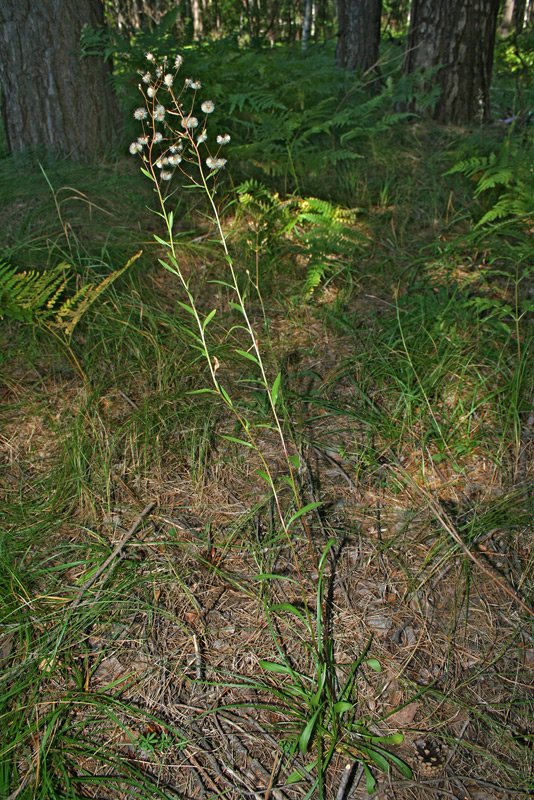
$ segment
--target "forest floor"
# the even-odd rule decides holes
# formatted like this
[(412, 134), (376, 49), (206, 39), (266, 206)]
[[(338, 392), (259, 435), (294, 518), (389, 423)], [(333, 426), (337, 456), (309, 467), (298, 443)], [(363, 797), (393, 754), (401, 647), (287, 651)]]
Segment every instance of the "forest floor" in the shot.
[[(534, 443), (532, 313), (522, 313), (532, 296), (531, 260), (519, 261), (501, 240), (529, 241), (518, 231), (473, 242), (467, 204), (445, 187), (436, 212), (422, 176), (437, 133), (420, 129), (399, 159), (410, 174), (413, 196), (385, 197), (357, 209), (347, 226), (356, 236), (313, 292), (303, 292), (310, 261), (295, 242), (306, 223), (283, 236), (270, 218), (228, 206), (222, 221), (238, 269), (259, 275), (261, 298), (251, 290), (247, 307), (272, 377), (281, 372), (283, 442), (272, 424), (267, 396), (235, 350), (245, 349), (231, 291), (223, 285), (225, 264), (206, 219), (193, 208), (179, 223), (181, 262), (200, 310), (217, 309), (209, 338), (220, 380), (256, 433), (258, 450), (245, 445), (235, 413), (215, 395), (190, 392), (209, 385), (206, 367), (192, 347), (176, 278), (157, 263), (158, 220), (144, 208), (152, 200), (129, 165), (112, 176), (48, 172), (54, 188), (76, 186), (93, 205), (65, 190), (60, 212), (37, 173), (30, 196), (19, 187), (6, 197), (3, 213), (10, 261), (31, 267), (41, 254), (76, 256), (89, 275), (99, 270), (83, 243), (99, 241), (116, 269), (141, 248), (144, 254), (86, 315), (68, 346), (59, 347), (46, 330), (5, 319), (0, 330), (0, 462), (2, 607), (0, 646), (2, 700), (1, 797), (186, 798), (366, 798), (376, 779), (374, 798), (493, 800), (534, 797), (534, 685), (532, 505)], [(300, 503), (312, 508), (283, 531), (277, 506), (286, 520), (298, 511), (287, 479), (293, 463)], [(385, 750), (412, 769), (383, 771)], [(277, 494), (259, 473), (268, 465)], [(332, 713), (332, 698), (348, 707)]]

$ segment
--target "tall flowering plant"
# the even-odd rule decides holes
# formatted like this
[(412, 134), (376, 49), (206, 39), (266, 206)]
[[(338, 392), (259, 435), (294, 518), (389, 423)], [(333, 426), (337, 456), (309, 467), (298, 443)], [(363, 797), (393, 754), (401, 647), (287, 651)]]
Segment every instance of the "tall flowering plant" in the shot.
[[(288, 452), (277, 407), (281, 396), (281, 373), (271, 382), (268, 378), (256, 335), (250, 320), (232, 259), (228, 249), (214, 197), (214, 182), (218, 173), (228, 162), (220, 153), (230, 141), (229, 133), (210, 134), (208, 130), (209, 117), (216, 107), (211, 99), (199, 100), (198, 94), (202, 87), (200, 81), (189, 78), (179, 79), (178, 74), (183, 64), (183, 57), (177, 54), (171, 66), (167, 56), (158, 64), (150, 51), (146, 56), (149, 69), (140, 72), (141, 78), (139, 88), (145, 103), (134, 111), (134, 117), (142, 124), (142, 135), (128, 147), (131, 154), (140, 156), (143, 162), (142, 172), (154, 182), (161, 209), (159, 213), (166, 225), (167, 238), (155, 237), (160, 244), (167, 248), (167, 259), (159, 259), (161, 264), (176, 275), (181, 282), (188, 301), (180, 304), (196, 320), (196, 332), (190, 332), (195, 338), (197, 347), (204, 355), (211, 374), (212, 386), (198, 391), (216, 393), (233, 412), (239, 421), (246, 436), (246, 440), (226, 437), (252, 448), (258, 453), (263, 468), (257, 471), (269, 485), (274, 495), (282, 527), (286, 533), (294, 522), (319, 504), (313, 502), (301, 508), (294, 472), (299, 467), (299, 456)], [(288, 467), (289, 475), (284, 477), (291, 487), (298, 510), (285, 519), (274, 482), (266, 460), (256, 443), (252, 426), (247, 418), (242, 416), (216, 374), (220, 366), (216, 357), (211, 358), (206, 337), (206, 329), (216, 313), (214, 309), (201, 318), (188, 283), (181, 270), (173, 237), (173, 212), (167, 209), (166, 186), (178, 169), (195, 185), (204, 190), (209, 200), (229, 270), (229, 278), (223, 282), (234, 294), (232, 305), (242, 316), (242, 327), (247, 331), (250, 341), (249, 349), (235, 351), (244, 359), (255, 364), (258, 370), (258, 381), (265, 390), (269, 399), (272, 417)]]
[[(327, 556), (335, 541), (330, 538), (318, 563), (305, 519), (306, 514), (320, 506), (319, 501), (301, 505), (296, 476), (300, 463), (300, 455), (288, 451), (278, 410), (281, 397), (281, 373), (269, 381), (255, 331), (252, 326), (215, 203), (214, 180), (227, 161), (220, 152), (231, 140), (228, 134), (210, 135), (207, 122), (215, 107), (212, 100), (199, 101), (200, 82), (189, 78), (177, 80), (183, 57), (177, 55), (170, 69), (166, 58), (158, 65), (152, 53), (146, 53), (151, 68), (142, 73), (139, 87), (145, 103), (133, 112), (143, 127), (142, 135), (130, 144), (130, 152), (143, 160), (142, 172), (154, 182), (167, 232), (167, 239), (156, 236), (156, 241), (167, 249), (166, 257), (159, 262), (179, 278), (188, 302), (179, 304), (195, 319), (196, 330), (190, 332), (209, 366), (213, 386), (197, 390), (216, 394), (231, 410), (241, 425), (244, 437), (223, 436), (229, 440), (253, 449), (259, 457), (262, 467), (256, 471), (269, 485), (276, 505), (279, 521), (292, 554), (302, 597), (302, 610), (289, 602), (266, 606), (269, 627), (279, 655), (278, 662), (260, 661), (263, 670), (284, 677), (281, 686), (260, 680), (243, 685), (274, 694), (276, 711), (285, 706), (298, 734), (291, 744), (291, 756), (297, 747), (305, 755), (316, 741), (316, 777), (306, 797), (322, 786), (325, 771), (337, 750), (362, 760), (369, 792), (374, 790), (374, 781), (366, 760), (388, 769), (388, 758), (408, 777), (412, 774), (399, 759), (382, 748), (386, 742), (403, 740), (401, 735), (386, 737), (373, 736), (362, 723), (345, 726), (341, 717), (353, 711), (354, 704), (348, 699), (357, 669), (362, 662), (366, 651), (354, 662), (341, 689), (338, 682), (338, 666), (335, 661), (333, 643), (327, 622), (328, 614), (324, 590)], [(258, 368), (256, 382), (262, 386), (269, 399), (272, 422), (269, 427), (277, 432), (288, 469), (276, 483), (266, 458), (256, 440), (254, 427), (219, 381), (219, 361), (210, 355), (206, 333), (209, 324), (215, 315), (215, 308), (205, 315), (199, 312), (189, 285), (180, 268), (173, 236), (173, 214), (165, 205), (171, 196), (165, 189), (178, 169), (194, 184), (207, 193), (230, 273), (220, 281), (234, 295), (230, 306), (240, 314), (240, 324), (234, 327), (246, 331), (249, 338), (248, 350), (235, 349), (238, 355)], [(275, 615), (285, 615), (289, 630), (298, 630), (295, 620), (305, 627), (304, 645), (313, 655), (314, 667), (312, 676), (296, 671), (273, 620)], [(293, 526), (299, 520), (308, 538), (310, 553), (318, 575), (315, 607), (310, 606), (303, 575), (291, 536)], [(279, 485), (288, 484), (292, 492), (293, 506), (286, 515), (280, 502)], [(290, 782), (302, 779), (302, 775), (295, 771), (290, 777)], [(263, 581), (276, 577), (268, 573), (257, 576)], [(247, 272), (248, 281), (259, 291)]]

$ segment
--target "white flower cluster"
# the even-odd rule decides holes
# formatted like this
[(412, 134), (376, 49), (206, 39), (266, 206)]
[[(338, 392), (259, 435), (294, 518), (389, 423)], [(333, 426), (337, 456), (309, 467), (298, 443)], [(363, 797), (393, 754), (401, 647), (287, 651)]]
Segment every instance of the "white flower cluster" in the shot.
[[(207, 117), (215, 111), (215, 105), (212, 100), (204, 100), (199, 106), (204, 117), (201, 132), (195, 139), (193, 133), (200, 125), (199, 118), (193, 114), (196, 94), (201, 88), (201, 81), (190, 78), (185, 79), (181, 91), (176, 91), (177, 74), (183, 63), (183, 56), (176, 54), (172, 67), (166, 55), (158, 64), (155, 55), (148, 51), (145, 55), (151, 66), (151, 70), (140, 70), (141, 82), (139, 88), (145, 99), (145, 106), (134, 109), (133, 117), (143, 124), (143, 135), (129, 145), (129, 152), (133, 155), (140, 154), (144, 161), (158, 170), (161, 181), (168, 181), (172, 179), (173, 169), (181, 165), (183, 161), (196, 161), (202, 169), (201, 155), (198, 148), (208, 142), (208, 134), (206, 129)], [(229, 134), (218, 134), (215, 141), (218, 147), (215, 155), (211, 155), (209, 148), (205, 163), (211, 173), (222, 169), (228, 160), (217, 155), (221, 147), (229, 143), (231, 139)], [(193, 90), (192, 100), (184, 104), (184, 92), (189, 89)], [(176, 129), (172, 123), (177, 116), (181, 128)], [(153, 145), (158, 145), (157, 153), (152, 149)], [(189, 111), (184, 110), (184, 105), (189, 106)], [(184, 145), (190, 145), (185, 152)], [(166, 96), (165, 105), (161, 102)]]
[(210, 156), (206, 160), (206, 164), (210, 170), (214, 171), (223, 168), (227, 162), (227, 159), (221, 158), (215, 158)]

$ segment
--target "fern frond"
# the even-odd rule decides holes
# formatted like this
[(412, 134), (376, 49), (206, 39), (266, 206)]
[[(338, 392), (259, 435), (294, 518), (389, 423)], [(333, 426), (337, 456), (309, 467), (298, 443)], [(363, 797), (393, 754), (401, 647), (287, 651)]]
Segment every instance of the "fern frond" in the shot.
[(125, 266), (113, 272), (98, 284), (85, 284), (71, 298), (62, 299), (68, 288), (71, 267), (64, 263), (43, 272), (31, 271), (19, 272), (8, 264), (0, 262), (0, 318), (5, 316), (24, 322), (32, 322), (61, 335), (68, 343), (75, 327), (89, 308), (106, 289), (141, 255), (141, 251), (128, 261)]
[(54, 321), (49, 326), (60, 329), (65, 337), (70, 340), (75, 327), (90, 307), (107, 288), (112, 283), (117, 279), (140, 254), (140, 253), (130, 259), (125, 266), (113, 272), (98, 284), (86, 284), (71, 298), (66, 301), (56, 313)]
[(465, 159), (452, 166), (448, 171), (443, 174), (447, 175), (456, 174), (458, 173), (463, 174), (470, 178), (486, 169), (494, 163), (495, 159), (495, 155), (492, 153), (489, 157), (483, 156), (474, 156), (468, 159)]
[(474, 194), (476, 198), (483, 192), (489, 189), (499, 186), (511, 186), (515, 180), (515, 171), (508, 167), (504, 167), (494, 171), (489, 171), (485, 173), (480, 177)]
[(5, 316), (22, 321), (30, 322), (39, 317), (44, 318), (52, 311), (50, 304), (51, 300), (56, 300), (66, 288), (67, 282), (68, 267), (63, 264), (44, 272), (38, 272), (34, 270), (19, 272), (12, 266), (4, 262), (0, 262), (0, 318)]
[(526, 202), (526, 198), (513, 193), (506, 193), (488, 210), (478, 222), (475, 227), (479, 227), (485, 224), (510, 217), (517, 219), (527, 219), (534, 217), (534, 206), (533, 202), (534, 198), (532, 194), (529, 198), (530, 202)]
[(230, 105), (229, 112), (231, 115), (237, 109), (240, 111), (247, 110), (256, 112), (273, 111), (287, 111), (287, 107), (274, 93), (266, 92), (258, 92), (254, 93), (235, 93), (229, 95), (228, 101)]
[(304, 294), (308, 299), (312, 295), (314, 291), (322, 282), (326, 274), (329, 269), (328, 265), (323, 262), (314, 262), (309, 265), (305, 280), (303, 290)]

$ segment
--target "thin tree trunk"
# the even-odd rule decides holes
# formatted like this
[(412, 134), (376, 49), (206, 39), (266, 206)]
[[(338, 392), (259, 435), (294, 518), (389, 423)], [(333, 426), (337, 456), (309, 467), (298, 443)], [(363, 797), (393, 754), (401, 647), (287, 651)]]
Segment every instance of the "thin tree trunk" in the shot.
[(269, 12), (270, 16), (265, 32), (272, 47), (278, 41), (279, 33), (279, 0), (274, 0), (271, 8)]
[(252, 25), (251, 17), (249, 0), (243, 0), (243, 4), (245, 11), (247, 23), (250, 44), (252, 45), (254, 39)]
[(524, 28), (525, 22), (526, 0), (516, 0), (514, 8), (513, 23), (514, 29), (516, 34), (520, 34)]
[(338, 0), (338, 42), (336, 52), (336, 64), (349, 70), (357, 70), (363, 73), (373, 73), (374, 77), (379, 78), (379, 69), (378, 65), (382, 0)]
[(526, 0), (506, 0), (504, 6), (499, 27), (499, 31), (503, 36), (507, 36), (512, 33), (519, 34), (523, 29), (525, 17)]
[(201, 38), (203, 33), (203, 27), (202, 14), (200, 6), (199, 0), (191, 0), (191, 6), (193, 25), (193, 37), (196, 41)]
[(499, 32), (504, 36), (509, 35), (512, 29), (515, 3), (515, 0), (505, 0), (505, 2), (503, 10), (499, 27)]
[(310, 36), (312, 21), (312, 0), (306, 0), (305, 5), (305, 11), (303, 20), (302, 33), (302, 39), (301, 41), (302, 49), (304, 52), (307, 48)]

